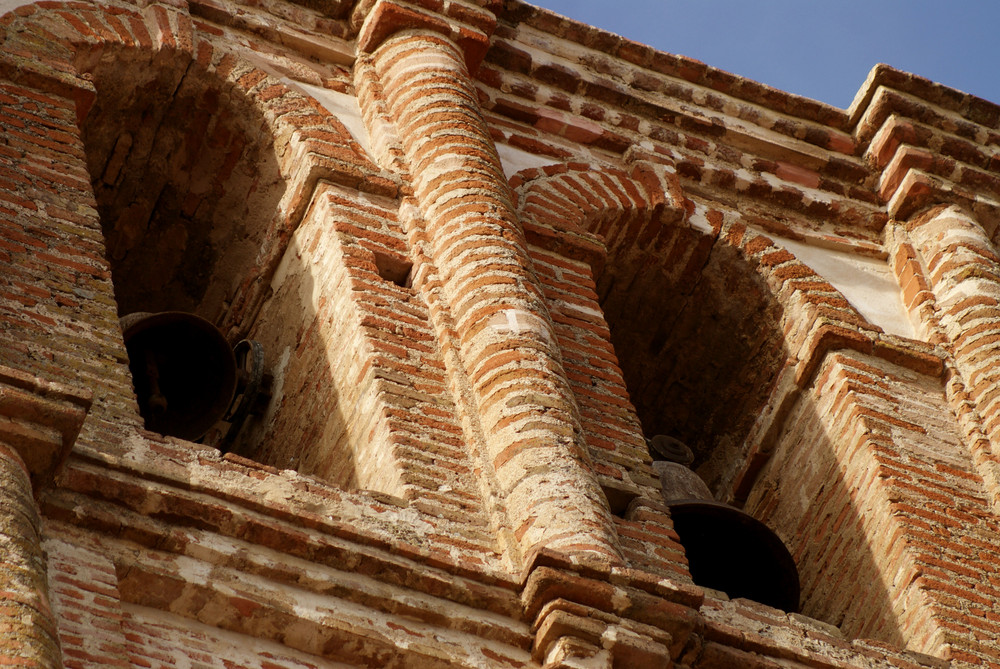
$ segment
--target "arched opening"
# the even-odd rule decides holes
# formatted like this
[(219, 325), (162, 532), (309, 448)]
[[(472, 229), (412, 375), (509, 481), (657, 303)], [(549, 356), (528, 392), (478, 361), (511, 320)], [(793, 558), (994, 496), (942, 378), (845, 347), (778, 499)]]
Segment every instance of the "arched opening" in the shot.
[(663, 433), (685, 442), (695, 454), (692, 466), (721, 498), (745, 460), (745, 439), (768, 398), (787, 356), (780, 327), (782, 310), (762, 278), (749, 266), (739, 250), (698, 230), (677, 228), (662, 249), (620, 249), (609, 256), (607, 267), (598, 280), (598, 293), (630, 397), (648, 439)]
[(174, 310), (194, 313), (219, 325), (238, 325), (223, 322), (241, 281), (258, 270), (254, 263), (270, 223), (280, 213), (277, 206), (286, 188), (275, 155), (271, 134), (257, 110), (216, 76), (179, 54), (146, 54), (109, 48), (91, 72), (98, 96), (83, 126), (87, 162), (98, 204), (120, 314)]
[(548, 227), (545, 238), (556, 240), (564, 252), (587, 261), (592, 269), (597, 297), (629, 395), (646, 439), (665, 433), (688, 444), (695, 452), (694, 466), (719, 496), (741, 467), (746, 437), (770, 395), (789, 354), (784, 345), (783, 310), (755, 261), (740, 245), (721, 238), (722, 213), (692, 217), (676, 179), (661, 167), (638, 161), (629, 172), (574, 164), (528, 171), (515, 178), (523, 216), (535, 226)]
[[(593, 267), (597, 302), (608, 326), (623, 379), (645, 437), (666, 434), (691, 446), (690, 462), (698, 474), (680, 466), (697, 486), (666, 486), (668, 462), (655, 463), (673, 527), (685, 549), (694, 581), (709, 588), (730, 590), (729, 576), (740, 572), (752, 587), (731, 594), (763, 600), (759, 595), (781, 590), (777, 581), (760, 589), (760, 570), (744, 570), (749, 541), (777, 546), (753, 533), (739, 538), (733, 529), (712, 530), (709, 516), (721, 506), (717, 500), (746, 499), (753, 527), (778, 538), (787, 560), (801, 576), (802, 596), (771, 604), (787, 610), (802, 604), (806, 612), (852, 631), (867, 623), (886, 624), (880, 638), (900, 639), (891, 619), (892, 595), (879, 584), (882, 545), (868, 534), (854, 500), (859, 483), (844, 476), (836, 450), (850, 444), (827, 433), (829, 414), (815, 399), (825, 395), (812, 376), (818, 362), (833, 359), (819, 339), (828, 327), (849, 331), (846, 325), (864, 321), (849, 306), (840, 313), (846, 324), (838, 325), (829, 303), (847, 303), (833, 286), (768, 238), (747, 228), (737, 217), (686, 203), (677, 185), (647, 166), (636, 165), (631, 173), (569, 165), (524, 177), (519, 193), (522, 210), (539, 229), (535, 238), (551, 240)], [(856, 601), (832, 601), (829, 588), (863, 574), (864, 594)], [(786, 457), (769, 466), (767, 479), (757, 475), (776, 447), (780, 441), (797, 460), (791, 468)], [(780, 499), (802, 501), (809, 511), (779, 516), (772, 512)], [(704, 571), (691, 564), (697, 554), (709, 557), (708, 566), (727, 578), (702, 582)], [(698, 535), (698, 550), (682, 535), (684, 522)], [(689, 501), (685, 521), (672, 512)], [(835, 541), (828, 540), (831, 525), (842, 533)], [(825, 400), (833, 403), (842, 395), (826, 393)], [(686, 494), (699, 487), (705, 495)]]
[[(588, 253), (594, 273), (597, 303), (608, 327), (618, 365), (643, 435), (649, 440), (660, 435), (686, 443), (694, 453), (675, 463), (691, 486), (667, 490), (674, 479), (662, 462), (652, 464), (659, 474), (663, 503), (675, 511), (674, 528), (687, 552), (689, 570), (696, 583), (792, 610), (799, 608), (799, 583), (793, 558), (774, 531), (742, 511), (715, 500), (726, 500), (752, 449), (748, 439), (789, 358), (783, 331), (783, 309), (752, 253), (741, 246), (742, 235), (732, 239), (723, 233), (722, 213), (692, 215), (676, 183), (660, 168), (637, 164), (631, 172), (586, 170), (572, 164), (561, 171), (554, 169), (520, 191), (523, 210), (536, 223), (561, 229), (562, 243), (573, 253)], [(638, 454), (632, 470), (640, 475), (649, 458), (663, 459), (653, 452)], [(741, 546), (726, 544), (741, 536)]]
[(231, 309), (238, 292), (255, 283), (265, 269), (261, 260), (263, 244), (283, 220), (281, 202), (287, 186), (278, 164), (271, 128), (243, 91), (180, 51), (144, 51), (110, 44), (86, 67), (97, 96), (81, 126), (87, 166), (97, 205), (140, 412), (148, 430), (225, 447), (227, 432), (240, 429), (231, 409), (248, 388), (259, 388), (264, 365), (256, 366), (257, 386), (250, 383), (253, 374), (232, 353), (236, 335), (250, 330), (254, 313)]
[[(312, 153), (328, 150), (356, 159), (353, 168), (367, 160), (345, 129), (292, 88), (220, 50), (208, 60), (169, 50), (149, 52), (113, 45), (88, 58), (87, 70), (98, 94), (82, 127), (88, 169), (96, 196), (120, 317), (137, 312), (194, 314), (224, 335), (238, 367), (234, 402), (206, 434), (161, 429), (148, 415), (162, 410), (163, 371), (188, 362), (198, 371), (207, 367), (194, 356), (129, 355), (133, 379), (144, 374), (149, 378), (134, 383), (147, 429), (202, 442), (280, 469), (293, 469), (349, 489), (360, 487), (399, 492), (399, 477), (391, 459), (365, 425), (378, 413), (369, 387), (359, 387), (353, 365), (363, 365), (365, 352), (357, 340), (354, 294), (340, 289), (343, 244), (333, 228), (353, 213), (352, 206), (329, 208), (331, 183), (316, 183), (308, 164)], [(371, 265), (377, 278), (405, 292), (408, 270), (405, 260), (376, 254)], [(264, 395), (250, 406), (253, 414), (242, 424), (237, 420), (255, 358)], [(195, 53), (212, 53), (211, 47), (196, 44)], [(263, 350), (249, 349), (245, 337), (256, 341)], [(390, 219), (394, 203), (387, 201), (384, 216)], [(291, 152), (302, 152), (302, 161), (289, 161)], [(314, 139), (316, 126), (322, 127), (323, 141)]]
[(663, 247), (615, 249), (597, 283), (599, 299), (628, 391), (647, 439), (680, 441), (676, 448), (691, 452), (663, 453), (651, 446), (650, 452), (661, 481), (663, 499), (670, 511), (673, 527), (684, 548), (694, 583), (726, 592), (730, 597), (745, 597), (788, 611), (798, 611), (800, 595), (799, 577), (792, 554), (770, 527), (741, 510), (715, 500), (729, 497), (735, 477), (744, 468), (750, 448), (748, 436), (771, 395), (788, 355), (780, 327), (782, 310), (764, 280), (736, 248), (701, 230), (680, 226), (665, 236)]

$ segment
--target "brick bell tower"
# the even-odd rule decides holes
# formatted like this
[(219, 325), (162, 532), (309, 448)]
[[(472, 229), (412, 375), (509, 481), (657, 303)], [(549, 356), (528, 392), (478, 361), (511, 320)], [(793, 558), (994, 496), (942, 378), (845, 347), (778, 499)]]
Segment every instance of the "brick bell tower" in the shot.
[(835, 109), (579, 24), (518, 0), (8, 0), (0, 6), (0, 664), (23, 667), (314, 667), (885, 668), (1000, 667), (1000, 557), (997, 335), (1000, 106), (884, 66), (875, 67), (850, 109)]

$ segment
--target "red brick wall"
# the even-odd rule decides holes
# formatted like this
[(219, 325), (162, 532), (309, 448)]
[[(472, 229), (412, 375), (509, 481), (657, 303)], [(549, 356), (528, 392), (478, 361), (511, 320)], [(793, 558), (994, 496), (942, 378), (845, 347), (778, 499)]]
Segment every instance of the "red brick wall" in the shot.
[[(253, 426), (239, 452), (280, 468), (293, 468), (344, 487), (376, 490), (419, 503), (422, 508), (473, 521), (479, 512), (479, 490), (445, 381), (444, 369), (423, 300), (407, 283), (407, 251), (392, 201), (370, 198), (360, 203), (358, 192), (322, 184), (272, 283), (273, 295), (265, 304), (251, 334), (266, 344), (268, 368), (278, 370), (273, 404), (259, 426)], [(487, 542), (486, 535), (470, 529), (469, 540)]]
[[(944, 202), (965, 206), (990, 238), (995, 235), (997, 109), (912, 76), (880, 69), (851, 113), (805, 101), (516, 3), (383, 2), (371, 4), (191, 2), (45, 3), (24, 6), (0, 20), (0, 364), (94, 389), (95, 403), (79, 445), (55, 487), (41, 493), (51, 585), (67, 666), (315, 666), (318, 660), (421, 667), (462, 664), (530, 666), (548, 658), (695, 666), (934, 666), (934, 659), (899, 653), (903, 645), (983, 667), (997, 662), (995, 468), (988, 436), (991, 392), (988, 366), (955, 369), (952, 344), (969, 340), (959, 307), (950, 340), (933, 313), (932, 282), (961, 280), (969, 255), (951, 266), (931, 252), (920, 263), (904, 225), (882, 226)], [(202, 307), (234, 340), (249, 332), (265, 341), (278, 384), (272, 406), (239, 448), (265, 464), (138, 432), (97, 208), (117, 226), (135, 188), (165, 179), (179, 192), (161, 201), (234, 242), (232, 256), (215, 264)], [(717, 489), (772, 525), (792, 548), (802, 572), (807, 613), (896, 647), (846, 639), (818, 622), (704, 594), (691, 583), (667, 513), (660, 509), (641, 431), (685, 396), (712, 399), (700, 434), (712, 455), (701, 469)], [(864, 318), (842, 294), (762, 231), (876, 258), (892, 255), (906, 301), (930, 343), (890, 336)], [(724, 346), (729, 329), (744, 342), (691, 394), (679, 382), (713, 361), (690, 355), (673, 394), (654, 391), (661, 374), (641, 349), (677, 356)], [(358, 95), (380, 165), (376, 165), (327, 108), (302, 93), (302, 83)], [(494, 142), (561, 164), (506, 178)], [(143, 153), (142, 117), (192, 108)], [(131, 109), (132, 161), (117, 167), (120, 111)], [(661, 313), (676, 307), (694, 334), (668, 342)], [(707, 322), (730, 307), (739, 314), (709, 337)], [(700, 422), (692, 400), (687, 421), (654, 421), (653, 431)], [(140, 163), (170, 153), (174, 166), (145, 173)], [(997, 262), (988, 241), (972, 253)]]
[(124, 618), (115, 566), (95, 541), (81, 541), (79, 536), (75, 538), (79, 543), (49, 534), (44, 544), (48, 559), (48, 575), (50, 586), (52, 607), (59, 620), (59, 631), (64, 666), (68, 669), (83, 667), (135, 667), (134, 659), (127, 647), (126, 633), (122, 626)]
[(0, 217), (0, 317), (7, 340), (0, 352), (1, 364), (27, 370), (46, 379), (99, 388), (82, 437), (83, 442), (93, 445), (113, 438), (123, 426), (136, 424), (137, 415), (121, 339), (109, 269), (104, 258), (104, 244), (77, 122), (78, 106), (71, 94), (59, 94), (7, 81), (0, 84)]
[[(613, 497), (615, 488), (631, 491), (632, 495), (638, 494), (642, 486), (649, 487), (652, 476), (641, 427), (631, 405), (615, 352), (610, 340), (610, 332), (601, 312), (589, 266), (585, 262), (571, 260), (535, 246), (531, 249), (534, 271), (543, 287), (561, 351), (563, 366), (580, 410), (581, 422), (594, 462), (594, 470), (605, 483), (607, 495)], [(624, 511), (620, 500), (610, 499), (613, 508), (620, 513)]]
[(993, 623), (975, 616), (994, 591), (988, 568), (997, 558), (992, 545), (978, 538), (993, 531), (994, 523), (987, 496), (950, 411), (940, 380), (871, 357), (845, 353), (830, 356), (817, 373), (815, 384), (804, 394), (789, 418), (776, 450), (746, 507), (772, 525), (791, 547), (802, 575), (804, 612), (840, 625), (848, 635), (881, 639), (938, 655), (950, 644), (957, 658), (971, 652), (986, 659), (996, 652), (981, 636), (991, 632)]
[(126, 640), (125, 646), (131, 666), (140, 666), (152, 669), (167, 669), (183, 665), (219, 669), (321, 669), (357, 666), (318, 659), (315, 655), (295, 651), (281, 644), (223, 631), (216, 627), (153, 609), (126, 605), (122, 625)]
[(483, 458), (485, 479), (502, 508), (495, 523), (501, 545), (519, 563), (530, 563), (532, 555), (550, 544), (565, 545), (568, 550), (620, 559), (614, 538), (607, 526), (607, 504), (590, 470), (589, 454), (580, 436), (579, 411), (564, 375), (552, 325), (526, 251), (497, 154), (481, 115), (463, 54), (451, 41), (438, 35), (436, 20), (430, 16), (430, 30), (392, 34), (410, 25), (407, 10), (387, 4), (371, 14), (377, 21), (384, 8), (388, 32), (371, 45), (370, 63), (385, 94), (385, 107), (367, 112), (369, 119), (386, 110), (399, 136), (413, 183), (415, 215), (408, 218), (408, 231), (434, 266), (416, 286), (428, 292), (440, 338), (450, 338), (444, 348), (458, 397), (462, 400), (467, 437)]

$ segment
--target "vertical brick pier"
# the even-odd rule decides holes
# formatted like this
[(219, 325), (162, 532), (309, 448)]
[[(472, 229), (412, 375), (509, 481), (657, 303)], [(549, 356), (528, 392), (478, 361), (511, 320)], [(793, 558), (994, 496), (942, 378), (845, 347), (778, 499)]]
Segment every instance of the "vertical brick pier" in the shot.
[[(607, 503), (591, 469), (580, 427), (579, 412), (563, 371), (556, 341), (538, 281), (533, 274), (496, 150), (477, 104), (477, 94), (468, 73), (465, 54), (449, 39), (427, 29), (393, 34), (373, 50), (371, 60), (385, 95), (386, 108), (402, 143), (426, 237), (430, 261), (437, 268), (458, 341), (459, 374), (467, 381), (481, 433), (497, 494), (505, 501), (508, 525), (522, 556), (529, 556), (544, 547), (594, 554), (620, 562), (616, 539), (607, 522)], [(373, 12), (370, 21), (386, 15)]]
[(61, 667), (62, 659), (56, 628), (56, 621), (49, 603), (45, 557), (41, 548), (40, 517), (33, 494), (49, 484), (71, 449), (90, 404), (89, 394), (47, 382), (8, 368), (0, 368), (0, 562), (4, 567), (0, 572), (0, 664), (24, 667)]

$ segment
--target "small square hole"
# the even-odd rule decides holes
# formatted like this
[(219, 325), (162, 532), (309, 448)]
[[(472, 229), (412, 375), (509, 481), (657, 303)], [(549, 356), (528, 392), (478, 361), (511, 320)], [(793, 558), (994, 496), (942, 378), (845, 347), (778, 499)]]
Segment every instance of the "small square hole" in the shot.
[(409, 287), (412, 267), (412, 262), (403, 257), (386, 253), (376, 252), (373, 253), (378, 273), (380, 277), (397, 285), (403, 287)]

